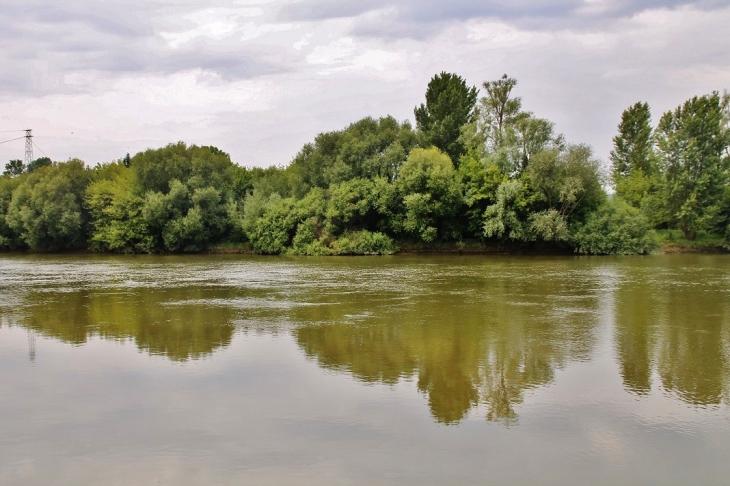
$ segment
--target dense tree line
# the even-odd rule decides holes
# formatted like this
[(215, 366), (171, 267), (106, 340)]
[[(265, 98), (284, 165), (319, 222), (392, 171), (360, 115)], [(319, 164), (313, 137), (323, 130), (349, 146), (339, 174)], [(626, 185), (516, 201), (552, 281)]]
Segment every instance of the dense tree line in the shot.
[(716, 93), (693, 97), (677, 108), (664, 114), (656, 127), (652, 127), (650, 109), (647, 103), (637, 103), (624, 111), (611, 155), (616, 194), (647, 217), (655, 228), (680, 229), (686, 239), (695, 240), (700, 234), (730, 237), (730, 187), (729, 183), (730, 157), (730, 95)]
[[(701, 234), (730, 235), (730, 188), (728, 181), (730, 136), (727, 95), (714, 94), (693, 98), (664, 116), (653, 128), (648, 105), (639, 103), (624, 111), (611, 155), (612, 173), (609, 179), (587, 145), (568, 143), (551, 122), (523, 109), (521, 99), (514, 94), (518, 81), (507, 76), (482, 84), (482, 94), (458, 75), (441, 72), (429, 82), (424, 103), (414, 108), (416, 127), (391, 117), (362, 119), (341, 130), (321, 134), (304, 146), (287, 167), (246, 168), (233, 163), (228, 155), (215, 147), (173, 144), (89, 168), (76, 159), (57, 164), (43, 157), (24, 168), (22, 161), (10, 161), (0, 182), (0, 248), (45, 251), (80, 249), (125, 253), (196, 252), (220, 243), (246, 244), (261, 254), (381, 254), (396, 251), (399, 244), (438, 245), (475, 241), (522, 249), (555, 248), (593, 254), (649, 253), (656, 244), (652, 229), (680, 229), (689, 240)], [(614, 196), (603, 189), (613, 183)]]

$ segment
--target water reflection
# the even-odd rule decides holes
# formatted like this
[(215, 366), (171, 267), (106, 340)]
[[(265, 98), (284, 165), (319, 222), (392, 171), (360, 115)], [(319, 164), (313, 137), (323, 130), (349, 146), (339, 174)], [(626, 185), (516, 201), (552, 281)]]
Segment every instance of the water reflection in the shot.
[[(236, 311), (226, 306), (200, 305), (212, 294), (211, 290), (186, 288), (165, 290), (147, 289), (137, 292), (108, 292), (88, 290), (56, 292), (30, 292), (23, 300), (24, 308), (18, 323), (32, 332), (76, 345), (83, 345), (94, 335), (109, 340), (133, 340), (138, 348), (153, 355), (162, 355), (174, 361), (183, 361), (205, 357), (217, 349), (229, 345), (235, 331), (232, 322)], [(215, 289), (215, 294), (220, 297), (220, 289)]]
[(722, 267), (686, 265), (686, 261), (666, 260), (660, 265), (635, 266), (627, 268), (626, 281), (621, 287), (617, 296), (616, 343), (621, 366), (621, 373), (626, 389), (640, 395), (648, 395), (652, 388), (652, 381), (658, 378), (660, 386), (689, 404), (700, 406), (712, 406), (727, 402), (730, 389), (730, 296), (727, 279), (727, 271)]
[[(611, 341), (625, 391), (646, 398), (660, 388), (692, 406), (717, 406), (728, 401), (730, 389), (730, 302), (727, 258), (642, 259), (454, 259), (313, 261), (309, 260), (257, 265), (220, 264), (215, 272), (204, 275), (206, 265), (176, 266), (182, 277), (173, 285), (85, 284), (86, 275), (73, 285), (57, 286), (29, 281), (19, 292), (2, 291), (14, 302), (14, 322), (28, 329), (29, 356), (34, 360), (36, 334), (80, 346), (95, 335), (108, 340), (133, 341), (139, 350), (175, 361), (198, 360), (230, 345), (237, 328), (250, 328), (265, 333), (290, 332), (304, 354), (323, 368), (352, 376), (362, 383), (394, 386), (403, 380), (413, 381), (427, 400), (433, 419), (442, 424), (458, 424), (474, 411), (489, 420), (509, 425), (518, 422), (520, 405), (529, 391), (552, 383), (558, 371), (575, 362), (593, 359), (601, 339)], [(140, 266), (131, 266), (141, 282), (155, 282), (155, 276)], [(609, 314), (605, 302), (611, 302)]]
[[(595, 339), (597, 296), (583, 285), (591, 275), (577, 275), (578, 279), (555, 280), (551, 273), (540, 270), (513, 274), (507, 280), (501, 272), (486, 276), (478, 269), (461, 268), (443, 269), (436, 275), (420, 275), (425, 281), (424, 287), (404, 301), (382, 295), (370, 300), (366, 313), (361, 299), (351, 297), (338, 307), (310, 308), (300, 320), (313, 322), (298, 327), (293, 331), (296, 341), (310, 358), (316, 359), (320, 366), (351, 374), (359, 381), (392, 385), (402, 379), (414, 379), (420, 392), (426, 396), (433, 418), (444, 424), (458, 424), (475, 407), (484, 405), (487, 420), (512, 424), (519, 418), (515, 407), (522, 402), (525, 391), (552, 382), (556, 370), (564, 366), (569, 359), (588, 359)], [(340, 308), (340, 316), (332, 311)]]

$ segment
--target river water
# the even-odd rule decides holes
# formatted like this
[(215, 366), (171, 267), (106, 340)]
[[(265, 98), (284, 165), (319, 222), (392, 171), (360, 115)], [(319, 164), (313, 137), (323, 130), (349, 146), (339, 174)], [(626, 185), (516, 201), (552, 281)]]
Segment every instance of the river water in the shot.
[(357, 258), (306, 258), (215, 256), (62, 256), (0, 255), (0, 485), (158, 484), (353, 485), (364, 484), (729, 485), (730, 479), (730, 257), (702, 255), (625, 257), (402, 256)]

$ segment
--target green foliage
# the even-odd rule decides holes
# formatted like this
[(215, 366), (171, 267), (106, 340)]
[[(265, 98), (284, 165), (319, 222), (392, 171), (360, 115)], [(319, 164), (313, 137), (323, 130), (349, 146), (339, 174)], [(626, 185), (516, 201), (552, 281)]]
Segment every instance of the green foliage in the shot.
[(31, 173), (43, 167), (47, 167), (52, 165), (53, 163), (51, 159), (47, 157), (43, 157), (36, 159), (29, 163), (26, 169), (27, 173)]
[(529, 183), (549, 210), (554, 210), (567, 221), (575, 217), (579, 217), (597, 207), (604, 200), (605, 195), (601, 186), (601, 176), (599, 162), (593, 158), (590, 147), (583, 145), (569, 145), (565, 151), (551, 150), (546, 150), (535, 155), (525, 174)]
[(296, 233), (293, 239), (291, 248), (288, 253), (294, 255), (321, 256), (333, 254), (333, 252), (327, 245), (328, 235), (323, 229), (320, 219), (315, 217), (311, 217), (298, 224)]
[(466, 226), (466, 232), (469, 237), (478, 238), (482, 236), (483, 230), (483, 216), (488, 206), (496, 202), (496, 196), (499, 185), (507, 180), (507, 176), (500, 170), (499, 166), (490, 159), (481, 160), (469, 154), (463, 158), (458, 170), (464, 195)]
[(247, 197), (243, 206), (243, 213), (236, 222), (240, 227), (245, 236), (250, 240), (258, 220), (263, 217), (269, 207), (273, 207), (282, 200), (278, 193), (267, 195), (262, 191), (258, 190), (254, 190), (252, 194)]
[(152, 149), (139, 153), (132, 158), (131, 165), (143, 193), (150, 191), (166, 194), (170, 189), (171, 181), (176, 180), (195, 187), (202, 187), (211, 186), (228, 190), (231, 186), (230, 157), (225, 153), (214, 147), (192, 145), (188, 147), (185, 143), (179, 142), (160, 149)]
[(319, 134), (313, 144), (307, 144), (296, 156), (286, 171), (291, 181), (292, 195), (301, 197), (314, 187), (326, 188), (331, 185), (357, 178), (374, 179), (379, 177), (391, 181), (395, 179), (410, 150), (416, 143), (416, 137), (408, 122), (400, 124), (392, 117), (381, 118), (377, 120), (368, 117), (350, 125), (344, 130)]
[(616, 194), (634, 207), (640, 207), (643, 200), (655, 193), (657, 185), (657, 164), (654, 143), (653, 131), (650, 124), (651, 116), (649, 105), (645, 103), (637, 103), (624, 111), (618, 129), (618, 135), (614, 137), (613, 142), (614, 147), (610, 156), (612, 164), (612, 179), (616, 190)]
[(517, 168), (521, 173), (526, 170), (533, 155), (549, 149), (561, 151), (564, 147), (564, 139), (562, 135), (556, 135), (554, 131), (554, 124), (548, 120), (534, 117), (532, 113), (522, 112), (507, 126), (508, 134), (507, 140), (512, 146), (511, 152), (512, 166)]
[(449, 155), (454, 164), (458, 164), (461, 156), (466, 153), (466, 149), (460, 138), (462, 125), (474, 122), (478, 91), (476, 87), (468, 87), (464, 79), (455, 74), (443, 72), (430, 79), (426, 93), (426, 103), (416, 107), (414, 111), (417, 127), (422, 132), (427, 146), (432, 145)]
[(168, 193), (150, 192), (146, 194), (142, 208), (142, 217), (154, 241), (153, 248), (171, 251), (198, 251), (206, 247), (208, 243), (219, 240), (228, 225), (227, 208), (222, 199), (221, 191), (211, 186), (199, 188), (188, 186), (177, 180), (169, 182), (170, 189)]
[(614, 183), (618, 185), (620, 179), (629, 176), (636, 171), (640, 171), (649, 176), (655, 172), (655, 160), (653, 134), (651, 126), (651, 116), (649, 104), (639, 102), (626, 109), (622, 114), (621, 121), (618, 127), (618, 134), (613, 139), (613, 149), (610, 155), (613, 168), (612, 174)]
[(730, 161), (726, 151), (730, 145), (730, 133), (725, 115), (728, 99), (716, 93), (692, 98), (676, 109), (663, 115), (656, 130), (659, 153), (659, 166), (662, 177), (660, 191), (668, 223), (684, 232), (686, 238), (692, 240), (697, 236), (698, 232), (711, 230), (716, 225), (721, 209), (721, 203), (728, 180), (728, 168)]
[(561, 242), (568, 241), (570, 237), (567, 222), (563, 215), (554, 209), (548, 209), (530, 215), (528, 223), (528, 239), (549, 242)]
[(617, 255), (644, 254), (650, 253), (657, 246), (656, 237), (649, 224), (648, 220), (636, 209), (616, 196), (588, 215), (585, 223), (578, 226), (573, 238), (576, 252), (587, 254), (613, 254)]
[(85, 204), (91, 215), (93, 229), (90, 240), (91, 248), (98, 251), (108, 251), (122, 253), (151, 252), (155, 250), (154, 241), (142, 216), (142, 211), (144, 200), (135, 192), (136, 182), (134, 173), (122, 164), (103, 166), (97, 169), (97, 180), (88, 187), (85, 194)]
[(518, 81), (505, 75), (500, 79), (483, 83), (487, 95), (480, 100), (478, 124), (472, 129), (472, 145), (481, 142), (488, 157), (506, 174), (514, 175), (524, 172), (528, 166), (533, 155), (548, 150), (562, 151), (565, 147), (564, 136), (555, 133), (554, 124), (548, 120), (536, 117), (532, 112), (522, 111), (522, 99), (511, 95)]
[(9, 176), (2, 176), (0, 179), (0, 250), (10, 250), (18, 248), (22, 246), (22, 242), (20, 239), (19, 234), (10, 227), (7, 222), (7, 215), (11, 200), (14, 192), (21, 182), (21, 178), (12, 178)]
[(376, 185), (374, 181), (366, 179), (354, 179), (349, 181), (332, 185), (329, 191), (330, 197), (326, 212), (326, 216), (330, 230), (337, 233), (357, 227), (362, 228), (374, 227), (378, 221)]
[(229, 167), (230, 174), (232, 195), (234, 199), (239, 200), (245, 199), (254, 190), (255, 170), (250, 170), (245, 167), (233, 164)]
[(298, 225), (291, 247), (287, 253), (291, 255), (321, 256), (328, 255), (385, 255), (393, 253), (398, 249), (392, 239), (383, 233), (363, 230), (347, 232), (335, 239), (322, 227), (320, 221), (316, 218), (309, 218)]
[(17, 176), (21, 174), (25, 171), (25, 166), (22, 160), (17, 159), (13, 159), (8, 162), (5, 166), (4, 170), (3, 175), (10, 176)]
[(257, 192), (264, 196), (269, 196), (276, 194), (282, 197), (288, 197), (296, 194), (301, 198), (309, 189), (304, 191), (297, 185), (293, 174), (290, 169), (284, 169), (280, 167), (273, 166), (265, 169), (259, 168), (250, 169), (251, 181), (251, 192)]
[(256, 220), (247, 235), (252, 244), (254, 251), (264, 254), (278, 254), (283, 252), (291, 243), (299, 224), (310, 218), (322, 219), (326, 209), (326, 201), (324, 191), (320, 189), (312, 189), (301, 201), (291, 198), (272, 200), (264, 207), (262, 216)]
[(485, 237), (517, 241), (525, 241), (529, 239), (525, 220), (535, 197), (529, 195), (527, 190), (520, 180), (511, 180), (501, 183), (497, 189), (496, 202), (488, 207), (484, 214), (483, 233)]
[(121, 253), (198, 251), (223, 242), (267, 254), (331, 255), (336, 254), (384, 254), (395, 250), (394, 238), (419, 248), (447, 247), (448, 242), (489, 238), (510, 242), (565, 247), (574, 244), (578, 252), (631, 253), (648, 251), (647, 228), (681, 229), (685, 237), (717, 242), (730, 237), (730, 96), (715, 94), (693, 98), (663, 117), (653, 132), (648, 104), (638, 103), (624, 111), (611, 155), (617, 202), (607, 203), (600, 165), (587, 146), (567, 144), (551, 122), (522, 109), (522, 100), (512, 94), (518, 82), (507, 76), (483, 83), (485, 94), (476, 109), (477, 90), (456, 74), (440, 73), (430, 80), (425, 103), (414, 109), (419, 132), (391, 117), (364, 118), (341, 130), (318, 134), (313, 143), (306, 144), (287, 167), (248, 168), (233, 164), (227, 154), (214, 147), (178, 143), (86, 170), (78, 160), (58, 165), (43, 157), (24, 167), (22, 161), (10, 161), (0, 182), (0, 250), (27, 247), (36, 250), (82, 248)]
[(397, 248), (393, 240), (385, 234), (378, 232), (370, 232), (366, 230), (362, 230), (354, 232), (347, 233), (334, 241), (331, 245), (332, 253), (338, 255), (387, 255), (395, 252)]
[(438, 236), (442, 239), (458, 239), (458, 226), (454, 225), (453, 217), (457, 215), (461, 208), (462, 197), (460, 183), (449, 157), (434, 147), (427, 149), (413, 149), (403, 167), (396, 184), (403, 197), (406, 213), (403, 225), (404, 230), (426, 242), (434, 241)]
[(167, 209), (172, 216), (164, 225), (162, 232), (165, 249), (169, 251), (198, 251), (206, 247), (209, 242), (219, 239), (227, 225), (227, 213), (226, 208), (222, 203), (220, 191), (210, 186), (203, 188), (197, 188), (191, 191), (181, 185), (175, 187), (166, 197), (166, 201), (169, 205)]
[(141, 243), (130, 242), (134, 247), (144, 251), (174, 251), (195, 252), (205, 248), (210, 244), (222, 241), (230, 226), (230, 211), (234, 177), (236, 171), (227, 154), (214, 147), (186, 146), (183, 142), (155, 150), (148, 150), (133, 157), (131, 167), (136, 179), (136, 191), (142, 200), (140, 217), (146, 227)]
[(487, 94), (480, 99), (480, 124), (490, 151), (496, 152), (505, 144), (509, 136), (508, 128), (519, 118), (522, 104), (521, 98), (512, 98), (512, 90), (517, 86), (517, 80), (504, 74), (499, 80), (483, 82), (483, 87)]
[(266, 208), (263, 216), (255, 221), (252, 230), (247, 233), (255, 252), (263, 254), (279, 254), (289, 245), (299, 222), (295, 209), (296, 202), (294, 198), (281, 199), (276, 203)]
[(72, 160), (65, 163), (43, 168), (27, 176), (16, 189), (9, 205), (6, 220), (9, 227), (18, 234), (23, 242), (32, 250), (51, 251), (84, 248), (88, 231), (88, 214), (82, 204), (84, 192), (91, 178), (91, 174), (80, 160)]
[(627, 176), (616, 177), (614, 176), (616, 195), (620, 197), (625, 201), (635, 207), (641, 207), (643, 201), (652, 196), (657, 185), (657, 180), (656, 176), (652, 177), (647, 175), (643, 170), (638, 169), (630, 171)]

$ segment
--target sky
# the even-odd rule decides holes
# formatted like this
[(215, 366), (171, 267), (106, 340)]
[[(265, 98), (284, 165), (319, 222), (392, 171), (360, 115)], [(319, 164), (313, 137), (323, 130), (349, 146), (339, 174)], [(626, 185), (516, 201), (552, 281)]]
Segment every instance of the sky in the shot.
[[(515, 94), (523, 99), (523, 108), (552, 121), (569, 142), (590, 144), (599, 158), (607, 161), (622, 110), (638, 101), (650, 102), (654, 121), (690, 97), (730, 88), (730, 0), (683, 1), (679, 0), (563, 0), (541, 1), (511, 0), (228, 0), (135, 0), (95, 2), (87, 0), (0, 0), (0, 142), (24, 135), (13, 130), (33, 128), (36, 158), (45, 154), (60, 162), (75, 156), (92, 165), (177, 141), (215, 146), (229, 153), (235, 163), (247, 166), (287, 165), (303, 145), (322, 132), (338, 130), (366, 116), (414, 120), (413, 108), (424, 101), (427, 83), (441, 71), (457, 73), (477, 87), (506, 73), (519, 81)], [(24, 156), (24, 141), (0, 143), (0, 164)]]

